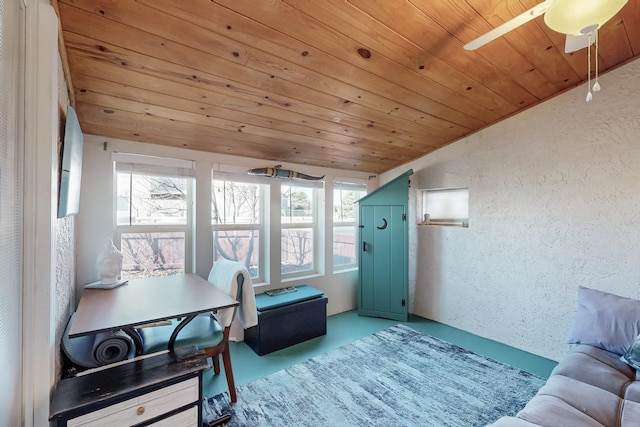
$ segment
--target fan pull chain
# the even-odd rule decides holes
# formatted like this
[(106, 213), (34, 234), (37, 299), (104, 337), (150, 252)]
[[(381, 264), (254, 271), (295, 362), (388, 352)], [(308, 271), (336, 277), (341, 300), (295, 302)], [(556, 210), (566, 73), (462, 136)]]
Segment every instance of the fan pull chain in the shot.
[(591, 91), (591, 31), (588, 35), (588, 87), (588, 91), (586, 97), (586, 102), (591, 102), (593, 98), (593, 95)]
[(593, 92), (598, 92), (602, 89), (598, 81), (598, 73), (599, 75), (598, 64), (599, 59), (598, 50), (598, 42), (599, 38), (598, 34), (598, 30), (594, 30), (595, 40), (595, 82), (592, 88)]

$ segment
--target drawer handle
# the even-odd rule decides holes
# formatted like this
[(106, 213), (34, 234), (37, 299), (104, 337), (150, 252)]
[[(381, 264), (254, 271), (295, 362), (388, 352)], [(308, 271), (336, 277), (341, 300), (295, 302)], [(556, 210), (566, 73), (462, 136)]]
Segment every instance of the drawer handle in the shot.
[(137, 411), (137, 415), (143, 415), (145, 411), (145, 408), (143, 406), (139, 406), (141, 407), (138, 407), (136, 413)]

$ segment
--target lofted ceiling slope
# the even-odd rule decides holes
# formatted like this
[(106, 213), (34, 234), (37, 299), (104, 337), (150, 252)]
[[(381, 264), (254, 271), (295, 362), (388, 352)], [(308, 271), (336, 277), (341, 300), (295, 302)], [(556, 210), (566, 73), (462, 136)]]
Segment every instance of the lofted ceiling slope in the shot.
[[(587, 80), (587, 50), (564, 54), (564, 36), (548, 29), (540, 17), (475, 51), (465, 51), (462, 45), (539, 3), (535, 0), (155, 0), (51, 0), (59, 13), (74, 102), (84, 133), (261, 159), (265, 159), (265, 166), (288, 162), (378, 174), (410, 161), (578, 85)], [(640, 0), (632, 0), (600, 30), (599, 65), (601, 73), (640, 55)]]

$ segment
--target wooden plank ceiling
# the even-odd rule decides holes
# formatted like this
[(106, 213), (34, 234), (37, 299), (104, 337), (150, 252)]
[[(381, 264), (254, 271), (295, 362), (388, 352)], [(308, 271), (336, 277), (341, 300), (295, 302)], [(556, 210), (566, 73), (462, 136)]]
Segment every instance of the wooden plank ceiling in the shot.
[[(286, 162), (374, 173), (380, 173), (421, 156), (584, 82), (587, 77), (587, 50), (564, 55), (564, 36), (548, 29), (540, 17), (477, 50), (465, 51), (462, 45), (538, 3), (532, 0), (141, 0), (52, 0), (60, 15), (76, 106), (83, 133), (262, 159), (267, 167)], [(640, 52), (640, 0), (632, 0), (600, 30), (599, 68), (601, 72), (637, 57)]]

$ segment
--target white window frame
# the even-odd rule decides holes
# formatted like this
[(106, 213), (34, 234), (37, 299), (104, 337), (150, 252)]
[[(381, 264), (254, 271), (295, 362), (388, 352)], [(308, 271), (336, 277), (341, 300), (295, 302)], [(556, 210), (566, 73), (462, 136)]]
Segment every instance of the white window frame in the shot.
[[(337, 221), (332, 213), (332, 230), (331, 234), (332, 256), (332, 264), (334, 271), (339, 271), (357, 268), (358, 264), (358, 257), (359, 251), (357, 250), (358, 238), (358, 209), (357, 200), (355, 200), (354, 205), (355, 215), (353, 221)], [(333, 249), (333, 246), (335, 242), (335, 232), (338, 227), (353, 227), (355, 240), (354, 243), (354, 263), (335, 264), (335, 253)], [(358, 180), (350, 178), (335, 178), (333, 182), (333, 206), (335, 207), (336, 203), (335, 196), (337, 190), (349, 190), (362, 191), (363, 193), (362, 198), (367, 194), (367, 184), (365, 180)]]
[(438, 188), (436, 189), (423, 189), (419, 190), (417, 217), (418, 225), (424, 225), (453, 226), (469, 227), (469, 188)]
[[(280, 196), (282, 196), (283, 189), (287, 186), (295, 187), (312, 188), (312, 200), (313, 206), (311, 222), (289, 223), (283, 221), (281, 209), (279, 218), (280, 224), (280, 236), (276, 236), (281, 240), (284, 232), (287, 230), (306, 229), (311, 229), (313, 234), (313, 240), (311, 260), (313, 265), (311, 269), (307, 270), (292, 272), (283, 272), (283, 248), (281, 247), (278, 256), (280, 263), (280, 273), (283, 281), (291, 280), (296, 278), (318, 274), (321, 268), (320, 263), (321, 244), (320, 240), (323, 240), (323, 235), (320, 234), (319, 220), (320, 210), (320, 191), (324, 191), (324, 186), (322, 181), (314, 181), (294, 180), (282, 180), (280, 187)], [(282, 205), (282, 199), (280, 199), (278, 204)]]
[[(121, 240), (123, 234), (140, 233), (169, 233), (173, 232), (184, 233), (185, 239), (184, 258), (184, 273), (194, 273), (194, 255), (193, 250), (195, 178), (195, 166), (194, 161), (126, 153), (114, 152), (111, 157), (114, 164), (114, 216), (113, 220), (114, 226), (114, 245), (121, 250)], [(184, 224), (118, 224), (118, 192), (117, 181), (119, 173), (125, 173), (185, 178), (189, 179), (186, 189), (187, 194), (186, 207), (186, 220)]]
[[(213, 192), (213, 180), (252, 184), (256, 184), (260, 185), (260, 216), (258, 224), (214, 224), (211, 218), (211, 225), (212, 243), (215, 244), (213, 234), (217, 231), (238, 231), (255, 230), (259, 233), (258, 246), (258, 272), (257, 276), (251, 278), (253, 284), (267, 281), (266, 274), (268, 263), (268, 243), (270, 239), (267, 225), (269, 221), (269, 192), (270, 181), (266, 178), (231, 172), (223, 172), (212, 170), (212, 183), (211, 187)], [(212, 254), (215, 255), (215, 248), (212, 248)], [(213, 193), (212, 196), (212, 205), (213, 203)]]

